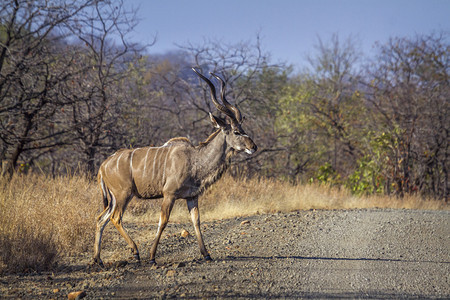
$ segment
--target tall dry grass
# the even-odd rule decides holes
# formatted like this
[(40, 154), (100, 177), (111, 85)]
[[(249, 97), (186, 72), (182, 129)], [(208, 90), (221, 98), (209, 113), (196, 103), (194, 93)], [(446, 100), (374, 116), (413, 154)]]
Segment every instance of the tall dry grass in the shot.
[(35, 174), (21, 176), (15, 175), (9, 183), (4, 180), (0, 181), (0, 273), (7, 272), (37, 271), (49, 269), (61, 257), (78, 254), (90, 249), (95, 225), (95, 218), (100, 202), (96, 184), (83, 176), (63, 176), (55, 178)]
[[(425, 209), (434, 210), (450, 208), (444, 201), (432, 199), (425, 199), (417, 195), (410, 195), (400, 198), (392, 196), (374, 195), (361, 197), (352, 195), (347, 189), (322, 185), (294, 185), (287, 182), (266, 178), (236, 179), (227, 174), (203, 194), (199, 200), (200, 211), (202, 220), (214, 220), (234, 217), (268, 213), (315, 209), (345, 209), (368, 208)], [(151, 202), (144, 200), (133, 200), (129, 207), (133, 213), (127, 217), (150, 222), (157, 221), (159, 215), (158, 206), (161, 201)], [(185, 202), (180, 200), (174, 207), (171, 217), (171, 221), (180, 222), (190, 222)]]
[[(33, 174), (13, 177), (11, 182), (0, 181), (0, 272), (19, 272), (27, 270), (46, 270), (61, 258), (71, 255), (91, 255), (95, 226), (95, 218), (102, 208), (101, 198), (96, 183), (83, 176), (64, 176), (53, 178), (43, 175)], [(269, 179), (235, 179), (226, 174), (222, 179), (210, 188), (199, 200), (203, 220), (222, 219), (246, 215), (314, 209), (391, 208), (424, 209), (446, 209), (450, 208), (442, 201), (421, 198), (417, 196), (408, 196), (401, 199), (383, 196), (356, 197), (342, 189), (316, 185), (296, 185)], [(133, 199), (124, 217), (125, 225), (127, 221), (156, 223), (158, 221), (160, 200), (147, 200)], [(171, 222), (190, 222), (185, 201), (177, 201), (171, 216)]]

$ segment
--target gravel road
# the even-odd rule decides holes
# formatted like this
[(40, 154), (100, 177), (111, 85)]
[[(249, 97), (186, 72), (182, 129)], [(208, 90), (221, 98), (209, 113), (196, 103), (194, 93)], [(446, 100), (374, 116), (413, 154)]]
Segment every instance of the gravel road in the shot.
[(150, 267), (148, 260), (150, 244), (156, 230), (156, 225), (124, 223), (131, 235), (138, 243), (143, 260), (140, 265), (128, 260), (129, 253), (119, 235), (111, 225), (105, 231), (102, 257), (108, 268), (86, 267), (92, 253), (87, 253), (63, 263), (52, 273), (28, 275), (9, 275), (0, 278), (0, 297), (54, 299), (64, 297), (71, 291), (84, 290), (88, 299), (94, 299), (203, 298), (326, 298), (427, 299), (450, 298), (450, 211), (427, 211), (372, 209), (368, 210), (305, 211), (254, 216), (202, 223), (205, 241), (214, 261), (210, 262), (201, 261), (195, 236), (180, 237), (182, 229), (193, 231), (190, 224), (169, 224), (157, 252), (157, 267)]

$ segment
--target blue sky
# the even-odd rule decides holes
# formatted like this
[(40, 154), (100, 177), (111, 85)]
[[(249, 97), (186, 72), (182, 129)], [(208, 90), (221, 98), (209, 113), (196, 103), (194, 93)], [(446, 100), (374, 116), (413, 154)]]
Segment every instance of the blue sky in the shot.
[(352, 35), (359, 41), (361, 49), (365, 54), (370, 55), (375, 41), (386, 42), (391, 36), (413, 36), (417, 34), (428, 34), (433, 31), (450, 31), (450, 0), (294, 0), (125, 0), (126, 6), (139, 7), (138, 15), (140, 22), (132, 36), (133, 41), (150, 42), (157, 35), (156, 44), (148, 49), (148, 53), (161, 53), (176, 49), (178, 44), (185, 44), (189, 42), (195, 45), (202, 44), (205, 39), (215, 39), (230, 44), (246, 41), (255, 41), (256, 34), (260, 34), (263, 49), (271, 54), (273, 62), (284, 61), (299, 67), (304, 66), (306, 54), (314, 54), (314, 48), (318, 36), (324, 41), (328, 41), (333, 33), (338, 33), (340, 40)]

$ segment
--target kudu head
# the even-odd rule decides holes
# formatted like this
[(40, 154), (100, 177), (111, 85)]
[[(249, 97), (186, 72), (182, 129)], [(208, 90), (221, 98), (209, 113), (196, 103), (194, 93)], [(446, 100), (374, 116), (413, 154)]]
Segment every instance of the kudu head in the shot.
[(241, 126), (244, 118), (238, 108), (227, 101), (225, 97), (225, 88), (226, 84), (217, 74), (209, 73), (221, 82), (221, 103), (217, 100), (215, 87), (212, 82), (200, 73), (194, 68), (192, 68), (195, 73), (208, 84), (210, 88), (212, 101), (218, 110), (226, 115), (225, 119), (215, 116), (210, 112), (210, 118), (213, 126), (220, 130), (225, 134), (225, 138), (228, 146), (236, 152), (245, 152), (248, 154), (252, 154), (257, 150), (257, 146), (249, 136), (244, 131)]

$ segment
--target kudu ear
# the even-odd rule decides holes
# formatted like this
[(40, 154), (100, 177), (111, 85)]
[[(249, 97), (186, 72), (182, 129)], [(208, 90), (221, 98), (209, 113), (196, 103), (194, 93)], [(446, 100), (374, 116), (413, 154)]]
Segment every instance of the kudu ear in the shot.
[(218, 129), (222, 129), (226, 127), (226, 123), (225, 120), (222, 119), (213, 115), (212, 113), (209, 113), (211, 121), (214, 127)]

